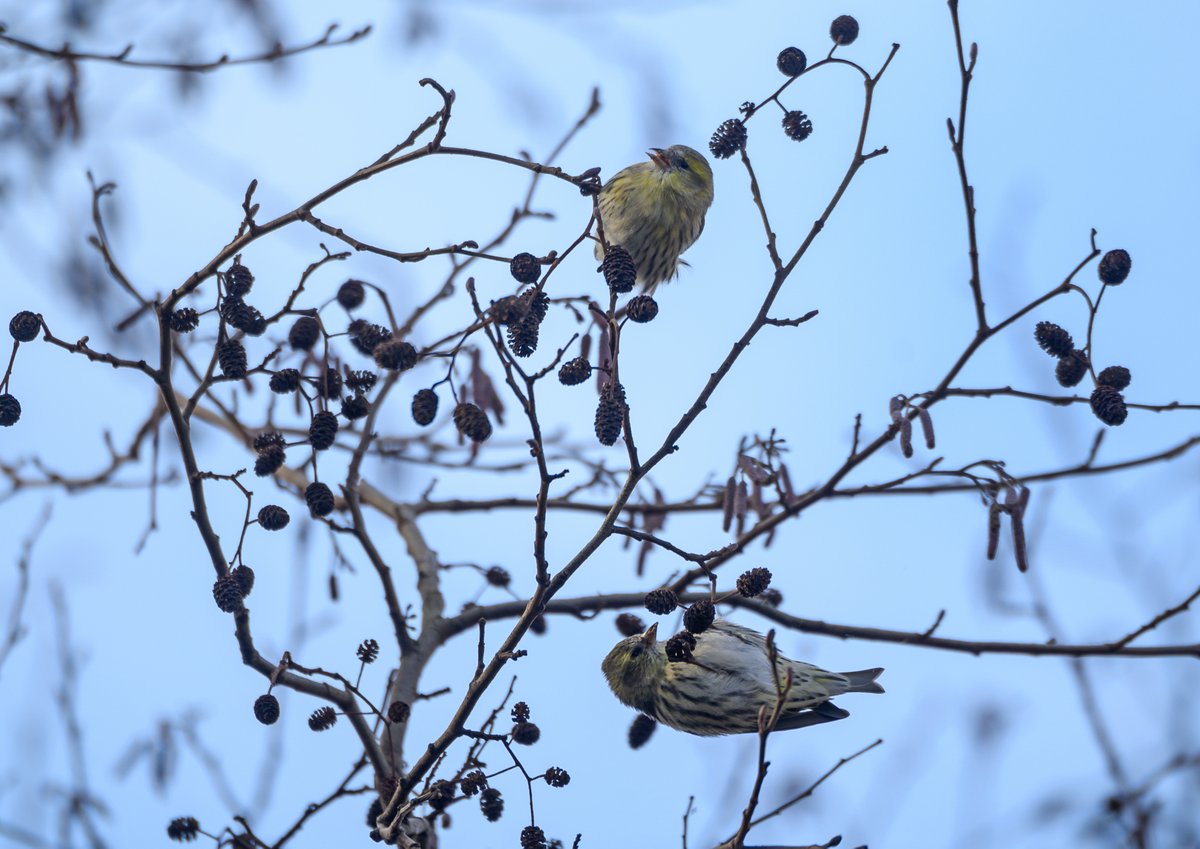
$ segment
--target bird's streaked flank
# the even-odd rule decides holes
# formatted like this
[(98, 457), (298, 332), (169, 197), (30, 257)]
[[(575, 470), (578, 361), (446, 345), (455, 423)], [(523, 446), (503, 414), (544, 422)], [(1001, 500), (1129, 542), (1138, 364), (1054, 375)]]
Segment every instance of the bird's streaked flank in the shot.
[[(602, 669), (617, 699), (668, 726), (689, 733), (706, 736), (757, 732), (759, 708), (775, 709), (778, 691), (764, 635), (720, 619), (696, 637), (690, 661), (669, 660), (664, 643), (657, 640), (657, 623), (643, 634), (631, 636), (618, 643), (602, 662)], [(793, 677), (776, 730), (800, 728), (844, 718), (850, 715), (829, 699), (847, 693), (884, 693), (876, 681), (883, 668), (837, 673), (777, 654), (775, 667), (782, 688), (789, 670)]]

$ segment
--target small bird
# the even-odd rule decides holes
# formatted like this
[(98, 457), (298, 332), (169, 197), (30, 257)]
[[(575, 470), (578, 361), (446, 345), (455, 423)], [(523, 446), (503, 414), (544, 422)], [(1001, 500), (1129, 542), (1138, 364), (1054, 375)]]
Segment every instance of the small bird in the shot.
[[(653, 148), (648, 151), (649, 161), (636, 163), (623, 169), (606, 182), (599, 193), (598, 203), (605, 239), (609, 245), (620, 245), (629, 253), (637, 268), (636, 282), (648, 293), (677, 274), (680, 255), (696, 241), (703, 230), (705, 215), (713, 200), (713, 173), (705, 157), (691, 147), (676, 145), (665, 149)], [(596, 259), (604, 259), (604, 246), (598, 242), (595, 249)]]
[[(601, 664), (611, 689), (621, 702), (670, 727), (693, 734), (707, 736), (757, 732), (759, 707), (774, 709), (778, 696), (764, 635), (718, 618), (706, 631), (696, 636), (690, 661), (671, 661), (657, 637), (657, 622), (643, 634), (631, 636), (617, 643)], [(848, 692), (883, 693), (883, 689), (876, 681), (882, 667), (838, 674), (777, 654), (776, 668), (782, 686), (790, 669), (793, 679), (777, 729), (788, 730), (846, 718), (850, 713), (834, 705), (829, 699)]]

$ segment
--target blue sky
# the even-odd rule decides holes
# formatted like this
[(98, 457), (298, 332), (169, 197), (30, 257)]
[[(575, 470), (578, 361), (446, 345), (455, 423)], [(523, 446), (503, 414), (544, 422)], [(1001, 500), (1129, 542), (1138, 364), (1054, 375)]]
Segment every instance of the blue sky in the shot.
[[(777, 315), (821, 314), (799, 329), (773, 329), (758, 338), (655, 481), (673, 498), (728, 475), (740, 436), (779, 429), (797, 487), (819, 484), (845, 457), (856, 412), (871, 436), (886, 426), (889, 396), (932, 389), (973, 332), (963, 211), (944, 121), (957, 110), (958, 78), (944, 3), (751, 3), (577, 4), (461, 2), (429, 7), (434, 36), (415, 45), (404, 42), (405, 13), (386, 3), (348, 3), (336, 9), (342, 26), (377, 25), (366, 42), (291, 60), (285, 75), (261, 66), (220, 71), (180, 106), (169, 74), (87, 66), (88, 134), (46, 171), (31, 170), (0, 231), (0, 315), (36, 309), (62, 339), (91, 338), (126, 354), (147, 349), (147, 326), (116, 340), (107, 329), (127, 305), (82, 306), (58, 284), (64, 234), (81, 247), (90, 229), (86, 170), (119, 184), (110, 229), (125, 271), (147, 291), (165, 291), (205, 262), (235, 233), (246, 183), (257, 178), (263, 218), (286, 210), (389, 149), (438, 103), (416, 80), (429, 75), (458, 92), (449, 143), (544, 156), (600, 87), (604, 109), (562, 156), (563, 168), (615, 171), (653, 147), (682, 142), (702, 150), (713, 127), (778, 86), (775, 53), (793, 43), (815, 60), (828, 49), (828, 21), (850, 11), (863, 31), (844, 55), (876, 68), (895, 41), (903, 45), (878, 90), (868, 145), (891, 151), (866, 165), (782, 294)], [(1191, 279), (1198, 116), (1181, 88), (1198, 14), (1194, 7), (965, 2), (964, 31), (980, 44), (966, 146), (978, 213), (983, 285), (991, 315), (1005, 315), (1055, 285), (1087, 254), (1093, 226), (1101, 248), (1126, 247), (1135, 261), (1129, 282), (1107, 294), (1094, 331), (1097, 362), (1131, 368), (1130, 400), (1197, 402), (1189, 341), (1200, 299)], [(0, 820), (53, 835), (51, 785), (67, 773), (67, 754), (51, 694), (59, 679), (48, 586), (63, 585), (82, 662), (78, 688), (91, 778), (111, 807), (106, 832), (113, 845), (156, 845), (169, 818), (192, 813), (207, 827), (228, 823), (228, 810), (190, 753), (166, 794), (152, 792), (144, 770), (117, 781), (113, 766), (161, 721), (195, 710), (242, 803), (251, 804), (265, 757), (279, 772), (270, 803), (254, 820), (260, 834), (277, 837), (307, 803), (335, 788), (356, 746), (346, 723), (314, 736), (302, 721), (318, 704), (291, 694), (279, 725), (264, 730), (249, 713), (264, 681), (239, 663), (229, 621), (211, 604), (211, 572), (179, 486), (159, 490), (159, 530), (136, 556), (149, 496), (139, 487), (56, 497), (51, 525), (35, 551), (25, 639), (1, 671)], [(1046, 658), (959, 656), (922, 649), (781, 633), (783, 651), (835, 670), (884, 665), (887, 696), (846, 698), (850, 720), (771, 739), (770, 805), (880, 736), (886, 744), (843, 769), (808, 800), (753, 835), (757, 843), (820, 843), (839, 833), (853, 846), (1047, 846), (1079, 840), (1082, 821), (1111, 789), (1067, 662)], [(728, 568), (770, 567), (791, 613), (834, 622), (924, 631), (944, 609), (943, 636), (1040, 641), (1048, 636), (1035, 618), (1004, 612), (998, 598), (1024, 611), (1042, 591), (1069, 641), (1111, 641), (1186, 597), (1197, 585), (1195, 457), (1167, 465), (1035, 487), (1031, 504), (1032, 571), (1018, 576), (1005, 538), (996, 562), (984, 561), (986, 510), (974, 496), (849, 498), (821, 504)], [(539, 825), (566, 841), (582, 830), (584, 846), (678, 846), (681, 815), (694, 795), (689, 846), (708, 846), (731, 833), (751, 782), (752, 738), (695, 739), (663, 729), (637, 753), (623, 745), (630, 713), (607, 693), (598, 663), (617, 637), (609, 614), (592, 623), (556, 620), (512, 671), (544, 734), (528, 765), (567, 767), (573, 782), (561, 791), (538, 787)], [(661, 290), (659, 319), (623, 337), (623, 371), (639, 439), (660, 440), (756, 311), (771, 272), (743, 170), (735, 160), (714, 163), (717, 198), (680, 279)], [(251, 534), (247, 559), (259, 575), (252, 606), (261, 652), (353, 673), (355, 644), (390, 632), (370, 569), (339, 573), (343, 596), (333, 605), (324, 590), (334, 561), (327, 533), (259, 479), (255, 495), (288, 505), (294, 522), (282, 535)], [(21, 424), (0, 434), (0, 460), (38, 456), (51, 468), (86, 474), (105, 458), (104, 430), (123, 445), (155, 398), (149, 383), (37, 344), (22, 348), (12, 389), (26, 409)], [(321, 218), (396, 251), (487, 237), (503, 225), (527, 177), (486, 162), (445, 158), (390, 172), (322, 206)], [(939, 445), (907, 462), (893, 446), (852, 474), (848, 484), (889, 480), (943, 455), (946, 467), (1002, 459), (1017, 476), (1082, 462), (1100, 425), (1083, 404), (1064, 409), (1009, 399), (954, 399), (934, 409)], [(812, 116), (815, 134), (800, 145), (785, 138), (769, 112), (750, 124), (750, 149), (783, 250), (789, 254), (824, 207), (852, 152), (862, 84), (843, 68), (804, 77), (784, 101)], [(1182, 747), (1197, 748), (1195, 663), (1089, 660), (1101, 709), (1135, 785)], [(1057, 393), (1051, 362), (1032, 342), (1035, 321), (1056, 320), (1081, 338), (1087, 316), (1080, 298), (1058, 298), (988, 343), (955, 384)], [(505, 565), (525, 593), (533, 584), (525, 513), (431, 517), (425, 531), (445, 562)], [(447, 266), (357, 256), (314, 277), (312, 307), (348, 275), (384, 286), (400, 310), (437, 290)], [(280, 302), (327, 237), (295, 225), (247, 252), (262, 303)], [(541, 254), (564, 247), (586, 221), (589, 206), (572, 188), (545, 181), (534, 203), (557, 218), (527, 223), (508, 246)], [(631, 552), (610, 541), (571, 583), (572, 594), (652, 589), (681, 566), (658, 552), (639, 581)], [(1139, 413), (1106, 434), (1101, 461), (1152, 454), (1195, 433), (1195, 412)], [(468, 636), (446, 646), (421, 686), (453, 690), (414, 712), (413, 741), (438, 734), (473, 668), (475, 644)], [(443, 846), (517, 846), (523, 788), (508, 776), (506, 818), (487, 824), (469, 803), (456, 807)], [(131, 4), (122, 28), (95, 34), (98, 46), (135, 42), (160, 56), (189, 12)], [(1, 503), (0, 599), (11, 595), (18, 542), (48, 497), (31, 491)], [(591, 444), (592, 395), (548, 385), (543, 412), (566, 442)], [(294, 846), (361, 840), (362, 797), (308, 823)], [(531, 473), (489, 477), (438, 471), (437, 494), (533, 493)], [(227, 26), (205, 22), (199, 56), (255, 50), (249, 27), (232, 15)], [(727, 543), (715, 515), (671, 520), (669, 538), (698, 552)], [(561, 564), (594, 529), (594, 518), (555, 515), (548, 555)], [(204, 466), (229, 473), (249, 460), (223, 433), (196, 429)], [(556, 294), (599, 293), (592, 259), (577, 255), (556, 274)], [(407, 465), (371, 473), (396, 498), (419, 498), (430, 470)], [(214, 519), (225, 542), (236, 539), (244, 503), (214, 486)], [(321, 32), (329, 6), (289, 5), (288, 41)], [(470, 321), (461, 295), (417, 331), (426, 342)], [(400, 543), (381, 520), (373, 525), (409, 599), (413, 580)], [(480, 582), (468, 569), (446, 575), (452, 606), (475, 598)], [(1184, 614), (1144, 641), (1197, 642), (1195, 621)], [(500, 265), (478, 271), (480, 295), (495, 298), (512, 283)], [(8, 12), (10, 30), (56, 41), (46, 22)], [(413, 432), (403, 392), (381, 421), (395, 433)], [(1175, 805), (1198, 787), (1179, 775), (1162, 786)], [(542, 338), (565, 342), (574, 322), (553, 315)], [(496, 437), (520, 447), (525, 435), (515, 415)], [(979, 744), (980, 717), (997, 715), (1001, 732)], [(378, 664), (366, 673), (378, 693), (387, 672)], [(164, 435), (162, 470), (179, 467)], [(621, 447), (594, 454), (620, 464)]]

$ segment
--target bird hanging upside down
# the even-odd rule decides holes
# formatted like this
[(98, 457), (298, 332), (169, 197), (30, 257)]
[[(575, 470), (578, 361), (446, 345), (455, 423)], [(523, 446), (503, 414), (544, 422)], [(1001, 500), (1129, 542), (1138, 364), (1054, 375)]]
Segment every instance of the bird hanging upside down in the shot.
[[(766, 706), (768, 713), (776, 707), (778, 691), (768, 653), (766, 636), (719, 618), (696, 637), (690, 660), (674, 661), (669, 658), (664, 643), (657, 640), (657, 622), (644, 633), (621, 640), (603, 660), (602, 669), (611, 689), (621, 702), (670, 727), (696, 735), (709, 736), (758, 731), (759, 708)], [(876, 680), (884, 669), (876, 668), (838, 674), (778, 654), (775, 669), (782, 689), (789, 671), (793, 677), (776, 730), (800, 728), (844, 718), (850, 714), (832, 703), (831, 698), (846, 693), (884, 693)]]

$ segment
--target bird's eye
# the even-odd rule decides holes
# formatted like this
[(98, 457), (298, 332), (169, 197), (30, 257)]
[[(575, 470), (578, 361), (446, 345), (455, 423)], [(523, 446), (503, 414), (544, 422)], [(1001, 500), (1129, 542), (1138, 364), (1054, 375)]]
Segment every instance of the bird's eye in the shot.
[(639, 644), (632, 647), (630, 654), (634, 658), (641, 656), (645, 648)]
[(678, 168), (686, 170), (690, 170), (690, 167), (688, 163), (684, 158), (680, 157), (676, 157), (673, 164)]

